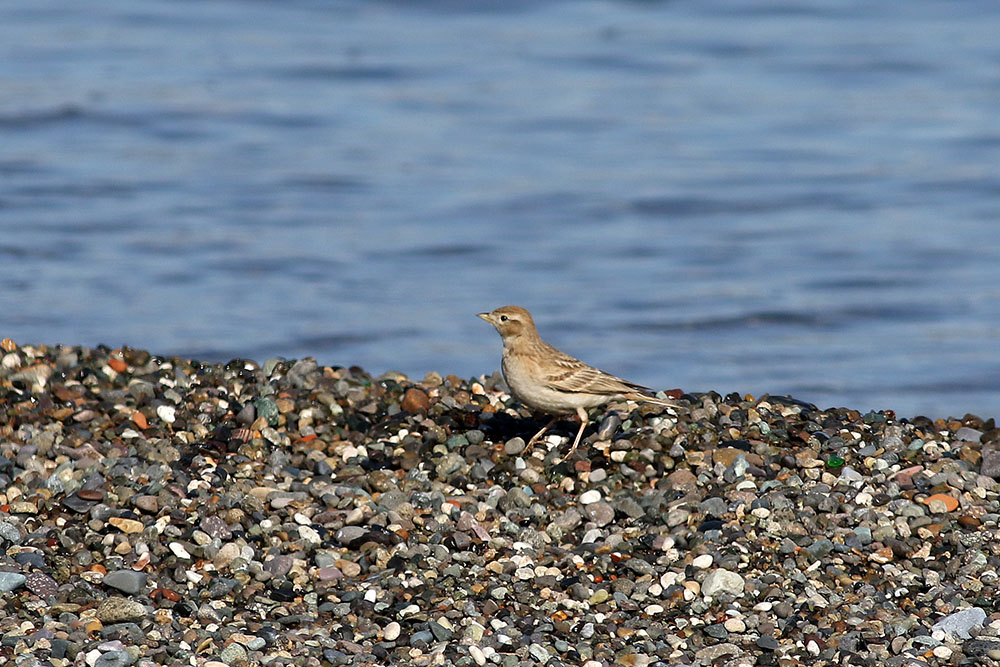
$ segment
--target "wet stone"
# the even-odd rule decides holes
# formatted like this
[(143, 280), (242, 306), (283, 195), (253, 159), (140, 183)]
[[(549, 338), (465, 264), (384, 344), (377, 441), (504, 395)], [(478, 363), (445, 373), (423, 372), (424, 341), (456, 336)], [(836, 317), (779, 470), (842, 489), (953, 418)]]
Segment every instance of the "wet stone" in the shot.
[(597, 436), (598, 440), (610, 440), (617, 432), (621, 425), (621, 419), (616, 412), (609, 412), (600, 423), (597, 432)]

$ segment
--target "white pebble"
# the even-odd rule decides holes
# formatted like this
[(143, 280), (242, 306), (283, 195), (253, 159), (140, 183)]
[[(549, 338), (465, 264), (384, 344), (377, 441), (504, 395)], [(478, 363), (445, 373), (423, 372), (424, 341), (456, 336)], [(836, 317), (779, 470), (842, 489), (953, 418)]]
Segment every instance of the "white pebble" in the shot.
[(401, 627), (399, 623), (394, 620), (386, 625), (383, 631), (383, 637), (385, 641), (395, 641), (400, 635), (401, 631)]
[(708, 554), (702, 554), (693, 559), (692, 564), (695, 568), (702, 569), (706, 569), (711, 566), (714, 561), (713, 555)]
[(743, 633), (746, 629), (745, 623), (742, 619), (736, 618), (730, 618), (725, 621), (724, 624), (725, 629), (729, 632), (736, 633)]
[(933, 654), (937, 657), (941, 659), (946, 660), (950, 658), (953, 652), (948, 646), (943, 645), (933, 648)]
[(473, 645), (469, 647), (469, 652), (472, 658), (473, 658), (477, 665), (482, 666), (486, 664), (487, 659), (483, 651), (477, 646)]
[(658, 604), (649, 604), (644, 610), (645, 613), (650, 616), (662, 613), (665, 608)]
[(171, 424), (175, 422), (176, 416), (176, 408), (168, 405), (161, 405), (156, 408), (156, 412), (160, 419), (165, 422)]
[(317, 531), (310, 527), (304, 525), (299, 527), (298, 533), (301, 538), (312, 544), (318, 544), (322, 543), (322, 538)]
[(190, 560), (191, 556), (182, 544), (178, 542), (172, 542), (168, 544), (170, 549), (178, 558), (189, 559)]
[(580, 504), (586, 505), (594, 503), (600, 501), (602, 497), (600, 491), (593, 489), (585, 492), (580, 495), (579, 500)]

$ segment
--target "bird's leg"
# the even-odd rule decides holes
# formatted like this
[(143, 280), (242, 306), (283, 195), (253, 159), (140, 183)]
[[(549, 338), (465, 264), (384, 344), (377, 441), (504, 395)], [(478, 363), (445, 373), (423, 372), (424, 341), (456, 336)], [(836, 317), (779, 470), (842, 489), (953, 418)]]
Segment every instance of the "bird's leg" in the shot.
[(574, 453), (580, 442), (585, 429), (589, 423), (589, 416), (586, 410), (582, 407), (578, 407), (576, 411), (581, 421), (580, 427), (577, 433), (573, 444), (569, 450), (559, 461), (560, 463), (566, 460)]
[(531, 451), (532, 447), (537, 443), (546, 432), (560, 417), (560, 415), (556, 415), (540, 430), (530, 439), (522, 454), (526, 454)]

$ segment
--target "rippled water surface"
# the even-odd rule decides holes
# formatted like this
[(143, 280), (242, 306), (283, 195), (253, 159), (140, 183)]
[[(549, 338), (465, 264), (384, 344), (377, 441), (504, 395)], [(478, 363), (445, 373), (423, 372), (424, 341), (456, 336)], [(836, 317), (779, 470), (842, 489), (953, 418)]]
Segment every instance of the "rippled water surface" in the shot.
[(766, 2), (314, 2), (156, 1), (47, 2), (0, 4), (0, 331), (20, 342), (123, 345), (212, 359), (314, 356), (323, 363), (472, 376), (498, 368), (500, 340), (474, 313), (512, 302), (530, 308), (549, 342), (606, 369), (656, 387), (793, 395), (823, 405), (894, 409), (902, 415), (997, 415), (1000, 395), (1000, 4), (993, 2)]

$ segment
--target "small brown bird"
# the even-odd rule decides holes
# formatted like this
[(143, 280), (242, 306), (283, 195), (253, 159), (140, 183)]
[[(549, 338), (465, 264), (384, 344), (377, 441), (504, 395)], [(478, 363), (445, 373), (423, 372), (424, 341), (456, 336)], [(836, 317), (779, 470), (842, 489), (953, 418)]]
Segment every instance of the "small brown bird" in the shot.
[(617, 397), (675, 408), (681, 407), (674, 403), (654, 397), (650, 389), (604, 372), (560, 351), (543, 340), (538, 333), (531, 314), (520, 306), (504, 306), (489, 312), (476, 315), (494, 326), (503, 339), (502, 372), (505, 380), (515, 398), (528, 408), (554, 415), (551, 421), (532, 437), (527, 446), (529, 450), (559, 418), (575, 412), (582, 421), (571, 448), (563, 459), (567, 458), (575, 451), (590, 420), (586, 409), (604, 404)]

